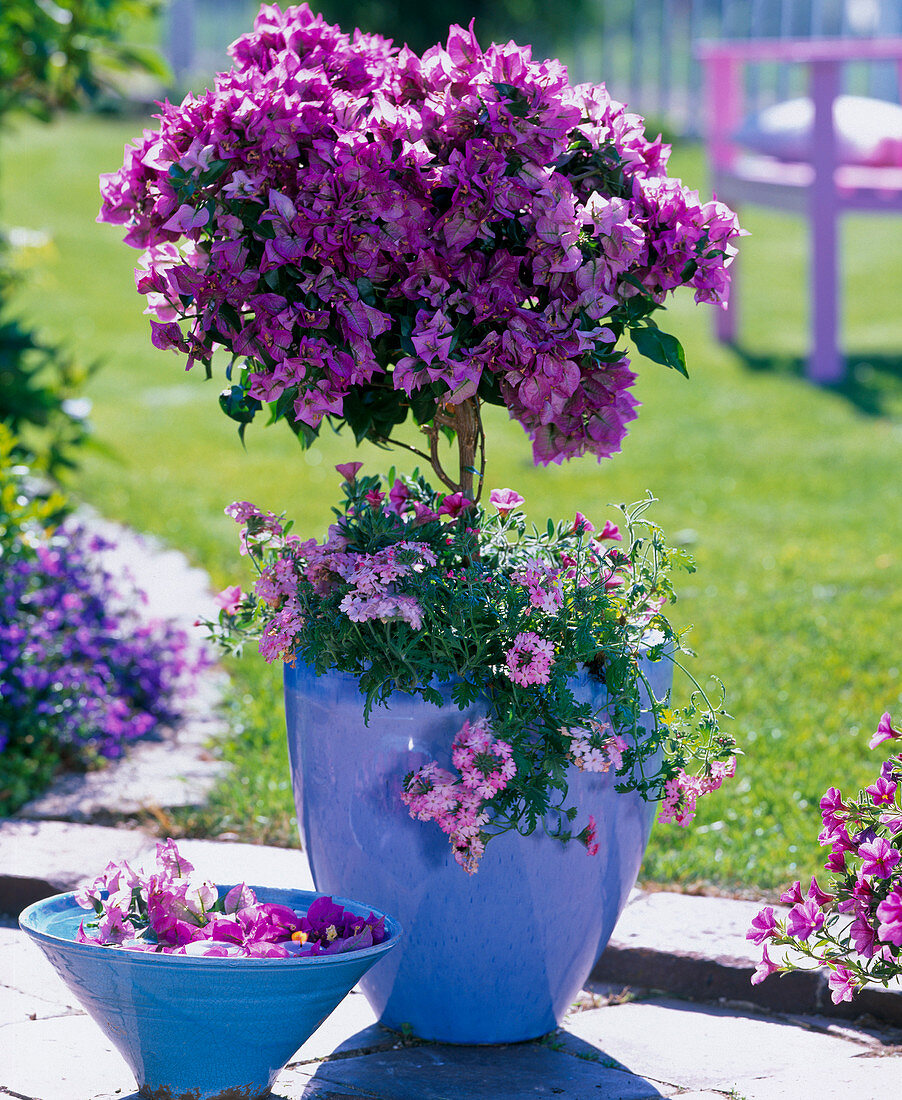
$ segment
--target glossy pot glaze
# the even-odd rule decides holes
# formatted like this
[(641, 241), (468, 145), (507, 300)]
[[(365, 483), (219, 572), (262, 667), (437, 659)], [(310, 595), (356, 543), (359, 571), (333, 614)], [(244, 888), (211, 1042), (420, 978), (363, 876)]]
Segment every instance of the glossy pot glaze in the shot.
[[(581, 812), (578, 830), (595, 814), (600, 854), (591, 858), (582, 844), (561, 845), (539, 830), (528, 838), (508, 833), (491, 841), (475, 875), (467, 875), (454, 860), (447, 838), (434, 823), (413, 820), (400, 799), (403, 778), (433, 758), (448, 768), (452, 741), (466, 717), (478, 717), (486, 708), (461, 713), (450, 699), (440, 708), (413, 696), (396, 694), (388, 707), (374, 707), (367, 726), (355, 677), (332, 671), (318, 678), (309, 666), (284, 668), (289, 749), (299, 825), (317, 889), (327, 893), (338, 884), (396, 913), (406, 929), (402, 947), (360, 983), (382, 1023), (396, 1029), (408, 1024), (420, 1038), (467, 1044), (512, 1042), (534, 1038), (554, 1029), (581, 988), (610, 935), (635, 882), (654, 819), (655, 807), (636, 794), (617, 794), (614, 775), (573, 772), (570, 791)], [(642, 666), (657, 698), (662, 698), (671, 685), (672, 663), (664, 660)], [(604, 707), (604, 687), (583, 673), (573, 686), (578, 697)]]
[[(298, 959), (220, 958), (151, 954), (76, 943), (74, 937), (87, 914), (68, 892), (33, 904), (20, 915), (20, 925), (39, 946), (74, 995), (118, 1049), (134, 1073), (142, 1096), (154, 1100), (256, 1100), (268, 1096), (277, 1074), (369, 968), (397, 944), (401, 930), (397, 921), (386, 916), (387, 940), (377, 946), (344, 954)], [(317, 893), (253, 887), (259, 899), (306, 911)], [(345, 908), (357, 914), (382, 913), (360, 903), (336, 898)]]

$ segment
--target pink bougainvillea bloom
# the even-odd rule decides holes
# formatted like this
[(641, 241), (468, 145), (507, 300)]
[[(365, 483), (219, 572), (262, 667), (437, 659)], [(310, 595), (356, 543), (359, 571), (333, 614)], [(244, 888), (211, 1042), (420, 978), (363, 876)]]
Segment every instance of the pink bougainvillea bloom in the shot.
[(834, 1004), (838, 1004), (842, 1001), (851, 1001), (858, 986), (858, 983), (853, 973), (845, 967), (839, 966), (828, 976), (828, 984), (831, 990), (831, 998)]
[(814, 900), (808, 899), (802, 903), (795, 905), (789, 912), (786, 923), (787, 933), (798, 940), (805, 941), (814, 932), (821, 928), (824, 922), (824, 916)]
[(892, 720), (889, 712), (885, 712), (880, 719), (877, 730), (871, 738), (869, 742), (869, 748), (874, 749), (887, 740), (894, 739), (902, 737), (902, 731), (895, 729), (892, 725)]
[(162, 323), (151, 319), (151, 341), (154, 346), (161, 350), (175, 349), (187, 353), (188, 346), (180, 327), (176, 322), (170, 322)]
[(214, 602), (228, 615), (232, 615), (236, 613), (240, 605), (243, 594), (240, 585), (234, 585), (226, 588), (213, 597)]
[(622, 541), (622, 536), (617, 525), (614, 524), (609, 521), (606, 521), (603, 529), (596, 537), (597, 540), (603, 540)]
[(358, 461), (338, 464), (335, 468), (347, 482), (353, 482), (356, 478), (357, 474), (364, 464)]
[(766, 906), (759, 911), (753, 919), (749, 930), (746, 934), (746, 938), (758, 945), (769, 939), (773, 938), (777, 931), (775, 912), (772, 906)]
[(210, 212), (205, 206), (197, 209), (188, 204), (183, 204), (176, 211), (163, 225), (162, 229), (183, 233), (205, 226), (210, 220)]
[(870, 875), (880, 878), (887, 878), (891, 876), (892, 870), (902, 857), (899, 852), (885, 839), (880, 836), (871, 841), (862, 843), (858, 848), (858, 855), (862, 859), (861, 874)]
[(502, 517), (506, 516), (514, 509), (519, 507), (525, 502), (525, 498), (515, 491), (509, 488), (493, 489), (490, 494), (490, 502), (498, 511)]

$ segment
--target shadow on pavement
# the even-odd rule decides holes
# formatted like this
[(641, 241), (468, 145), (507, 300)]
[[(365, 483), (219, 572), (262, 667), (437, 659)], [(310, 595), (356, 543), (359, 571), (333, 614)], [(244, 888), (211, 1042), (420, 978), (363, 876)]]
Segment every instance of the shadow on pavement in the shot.
[[(524, 1096), (556, 1098), (560, 1100), (653, 1100), (664, 1095), (649, 1081), (632, 1073), (628, 1068), (593, 1045), (570, 1035), (557, 1033), (538, 1041), (485, 1047), (421, 1043), (330, 1059), (318, 1065), (310, 1077), (306, 1090), (296, 1095), (314, 1100), (358, 1096), (381, 1100), (521, 1100)], [(342, 1046), (353, 1050), (354, 1037)]]

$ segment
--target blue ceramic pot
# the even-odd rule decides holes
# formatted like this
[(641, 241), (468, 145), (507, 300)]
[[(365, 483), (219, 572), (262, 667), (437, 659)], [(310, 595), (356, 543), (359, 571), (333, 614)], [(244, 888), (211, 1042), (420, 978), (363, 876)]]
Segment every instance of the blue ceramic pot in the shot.
[[(20, 916), (21, 927), (34, 939), (74, 995), (118, 1049), (136, 1076), (139, 1094), (152, 1100), (236, 1100), (259, 1100), (268, 1096), (277, 1074), (369, 968), (396, 945), (402, 929), (396, 920), (386, 916), (387, 940), (376, 946), (339, 955), (284, 959), (221, 958), (150, 954), (76, 943), (74, 937), (86, 913), (68, 892), (30, 905)], [(305, 911), (318, 895), (311, 892), (253, 887), (259, 899)], [(345, 908), (357, 914), (381, 913), (361, 903), (335, 898)]]
[[(636, 794), (617, 794), (613, 774), (572, 773), (570, 789), (583, 814), (576, 827), (583, 828), (592, 812), (598, 823), (599, 854), (591, 858), (578, 842), (564, 846), (539, 830), (528, 838), (508, 833), (489, 842), (476, 875), (467, 875), (454, 860), (448, 840), (434, 823), (413, 820), (400, 799), (403, 777), (433, 759), (448, 768), (452, 742), (465, 717), (478, 717), (486, 708), (461, 713), (446, 694), (447, 704), (439, 708), (415, 696), (395, 694), (387, 708), (375, 706), (365, 726), (361, 699), (354, 676), (332, 671), (318, 678), (309, 666), (284, 667), (289, 750), (299, 825), (317, 889), (327, 892), (340, 885), (397, 913), (406, 930), (403, 946), (360, 984), (383, 1024), (396, 1029), (408, 1024), (419, 1037), (455, 1043), (499, 1043), (532, 1039), (554, 1029), (578, 993), (610, 935), (636, 879), (656, 809)], [(666, 659), (643, 667), (657, 698), (662, 698), (670, 686), (673, 665)], [(604, 706), (604, 687), (583, 673), (573, 686), (579, 698)]]

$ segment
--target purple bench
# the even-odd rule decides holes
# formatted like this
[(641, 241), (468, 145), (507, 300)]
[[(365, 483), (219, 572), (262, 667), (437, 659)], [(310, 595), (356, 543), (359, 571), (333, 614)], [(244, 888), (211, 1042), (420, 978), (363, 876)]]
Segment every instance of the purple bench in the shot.
[[(902, 131), (885, 134), (887, 148), (899, 150), (897, 163), (844, 164), (834, 123), (834, 103), (840, 92), (842, 65), (851, 61), (896, 61), (902, 85), (902, 38), (877, 39), (781, 39), (702, 43), (697, 51), (705, 71), (706, 141), (712, 188), (720, 199), (735, 209), (747, 202), (802, 213), (809, 219), (811, 238), (810, 280), (812, 343), (807, 372), (808, 379), (824, 384), (842, 379), (845, 365), (838, 344), (839, 302), (838, 255), (838, 217), (845, 211), (902, 214)], [(793, 161), (746, 150), (736, 139), (745, 117), (744, 65), (760, 62), (805, 64), (809, 72), (809, 92), (813, 105), (813, 122), (806, 140), (811, 156)], [(735, 285), (730, 309), (717, 315), (717, 338), (725, 343), (735, 340), (737, 321), (737, 298)]]

